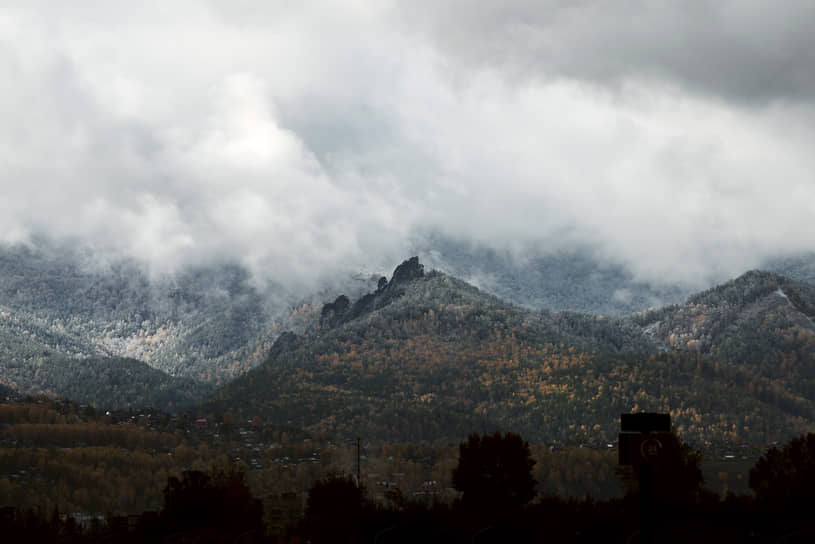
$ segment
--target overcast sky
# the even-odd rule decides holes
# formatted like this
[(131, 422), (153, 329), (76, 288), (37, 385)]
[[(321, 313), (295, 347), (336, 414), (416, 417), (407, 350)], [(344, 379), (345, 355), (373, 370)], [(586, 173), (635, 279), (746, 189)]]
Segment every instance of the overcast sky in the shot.
[(771, 254), (815, 249), (815, 3), (808, 1), (408, 1), (275, 2), (246, 0), (105, 2), (4, 1), (0, 10), (0, 241), (17, 244), (41, 235), (77, 240), (138, 258), (157, 270), (226, 256), (286, 281), (307, 282), (333, 269), (389, 265), (401, 259), (423, 234), (435, 232), (500, 248), (555, 247), (589, 243), (603, 255), (628, 264), (643, 279), (691, 280), (739, 273)]

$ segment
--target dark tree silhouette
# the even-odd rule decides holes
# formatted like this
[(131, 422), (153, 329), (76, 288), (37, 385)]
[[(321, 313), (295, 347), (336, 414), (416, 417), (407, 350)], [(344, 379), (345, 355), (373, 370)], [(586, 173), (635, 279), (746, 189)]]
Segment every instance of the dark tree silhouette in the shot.
[(160, 516), (162, 531), (166, 534), (186, 534), (197, 541), (215, 542), (226, 541), (232, 542), (237, 535), (248, 534), (263, 535), (262, 504), (252, 496), (246, 483), (243, 470), (233, 465), (225, 469), (213, 469), (208, 473), (197, 471), (185, 471), (180, 480), (175, 477), (170, 477), (164, 491), (165, 504)]
[(316, 544), (326, 542), (349, 543), (358, 541), (360, 528), (364, 512), (369, 506), (367, 501), (364, 487), (358, 486), (351, 477), (333, 476), (319, 481), (310, 489), (303, 521), (303, 532), (308, 539)]
[(453, 471), (452, 480), (454, 487), (462, 493), (462, 505), (466, 507), (495, 509), (499, 510), (516, 509), (528, 503), (535, 495), (536, 480), (532, 476), (532, 469), (535, 463), (531, 456), (529, 445), (518, 434), (508, 433), (503, 435), (497, 433), (490, 435), (470, 435), (467, 441), (459, 445), (459, 463)]
[(750, 472), (749, 485), (756, 494), (757, 499), (773, 506), (786, 508), (795, 507), (811, 507), (815, 502), (815, 434), (811, 433), (792, 440), (780, 449), (773, 447), (760, 457)]

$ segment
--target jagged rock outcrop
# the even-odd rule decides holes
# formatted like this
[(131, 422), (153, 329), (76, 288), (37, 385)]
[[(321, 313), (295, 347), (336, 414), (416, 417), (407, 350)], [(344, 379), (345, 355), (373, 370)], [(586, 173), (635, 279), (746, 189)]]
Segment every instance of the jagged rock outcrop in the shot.
[(424, 276), (424, 268), (422, 264), (420, 264), (418, 257), (414, 256), (400, 264), (394, 271), (389, 287), (392, 288), (396, 285), (404, 284)]
[(339, 295), (333, 302), (325, 304), (321, 310), (320, 323), (320, 328), (331, 328), (345, 321), (345, 318), (350, 306), (350, 301), (346, 295)]
[(385, 277), (381, 277), (378, 282), (376, 291), (364, 295), (352, 305), (347, 296), (341, 295), (334, 301), (324, 305), (321, 312), (320, 327), (324, 329), (334, 327), (374, 311), (387, 305), (404, 294), (406, 286), (411, 282), (424, 276), (424, 267), (419, 261), (418, 257), (414, 256), (406, 260), (396, 267), (389, 283)]

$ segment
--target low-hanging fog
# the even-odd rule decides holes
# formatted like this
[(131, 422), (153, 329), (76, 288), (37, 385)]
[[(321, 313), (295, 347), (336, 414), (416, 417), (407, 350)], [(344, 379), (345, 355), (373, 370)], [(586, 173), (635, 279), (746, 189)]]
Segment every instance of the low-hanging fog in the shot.
[(336, 270), (389, 268), (433, 235), (526, 255), (571, 247), (589, 247), (598, 257), (628, 266), (642, 280), (704, 283), (737, 274), (773, 256), (815, 248), (815, 153), (815, 10), (809, 2), (787, 2), (782, 8), (760, 1), (627, 2), (294, 2), (237, 1), (53, 2), (28, 0), (6, 2), (0, 9), (0, 237), (3, 244), (34, 243), (41, 238), (86, 245), (94, 251), (137, 259), (156, 272), (222, 259), (240, 261), (257, 275), (295, 286), (311, 286)]

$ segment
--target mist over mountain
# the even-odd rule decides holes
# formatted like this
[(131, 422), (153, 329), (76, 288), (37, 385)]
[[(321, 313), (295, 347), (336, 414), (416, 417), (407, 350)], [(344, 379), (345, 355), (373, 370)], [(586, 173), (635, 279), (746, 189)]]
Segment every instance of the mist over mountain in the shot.
[[(321, 540), (312, 528), (331, 527), (325, 540), (495, 540), (515, 531), (548, 540), (615, 541), (647, 540), (649, 517), (673, 516), (666, 538), (681, 541), (810, 536), (815, 483), (813, 436), (773, 449), (780, 442), (815, 430), (815, 3), (699, 0), (460, 0), (291, 2), (200, 0), (89, 1), (5, 0), (0, 3), (0, 467), (0, 532), (30, 542), (70, 540), (84, 526), (93, 541), (201, 540), (197, 517), (230, 540)], [(538, 496), (519, 516), (492, 523), (511, 509), (477, 504), (453, 473), (459, 443), (474, 432), (508, 441), (510, 431), (531, 442)], [(666, 441), (656, 458), (642, 450), (653, 471), (617, 467), (619, 414), (668, 413), (680, 442)], [(322, 478), (355, 470), (354, 500), (321, 502)], [(683, 501), (648, 510), (675, 483)], [(724, 500), (700, 488), (698, 448), (705, 456), (704, 476)], [(758, 500), (737, 496), (751, 486)], [(766, 451), (747, 479), (748, 465)]]
[(508, 249), (495, 249), (468, 241), (456, 240), (440, 236), (427, 238), (421, 246), (414, 248), (428, 266), (449, 273), (499, 297), (525, 307), (575, 311), (620, 316), (647, 309), (680, 302), (700, 287), (698, 283), (661, 282), (638, 279), (624, 263), (605, 258), (590, 246), (578, 246), (547, 251), (532, 247), (528, 252)]
[[(209, 395), (211, 408), (271, 418), (285, 425), (330, 433), (368, 432), (384, 436), (392, 430), (405, 440), (453, 438), (477, 427), (515, 429), (542, 439), (567, 435), (570, 428), (595, 429), (595, 435), (611, 438), (618, 414), (635, 408), (676, 412), (678, 423), (699, 440), (719, 440), (734, 423), (742, 440), (767, 440), (772, 426), (793, 433), (815, 422), (815, 347), (815, 286), (769, 272), (754, 271), (682, 299), (687, 286), (644, 283), (620, 265), (607, 264), (582, 249), (533, 258), (442, 240), (426, 252), (434, 265), (415, 257), (396, 267), (390, 277), (366, 272), (336, 277), (333, 284), (306, 298), (277, 284), (259, 284), (250, 271), (235, 263), (184, 269), (173, 274), (151, 275), (132, 260), (94, 261), (75, 248), (15, 246), (0, 252), (0, 341), (3, 384), (24, 394), (46, 393), (100, 406), (118, 407), (150, 405), (171, 409), (191, 405)], [(789, 272), (806, 277), (812, 261), (805, 255), (780, 262)], [(433, 268), (439, 263), (478, 280), (481, 289)]]
[[(210, 396), (207, 409), (248, 418), (255, 416), (329, 436), (356, 436), (413, 441), (458, 441), (475, 427), (487, 431), (506, 428), (544, 442), (577, 436), (588, 439), (613, 440), (620, 413), (643, 410), (670, 412), (683, 436), (700, 444), (734, 442), (765, 443), (815, 427), (815, 321), (815, 286), (757, 270), (690, 297), (684, 302), (619, 318), (566, 311), (532, 310), (510, 304), (436, 270), (425, 274), (415, 258), (400, 264), (391, 280), (381, 279), (376, 290), (356, 300), (342, 296), (322, 306), (320, 327), (282, 337), (263, 364), (241, 376)], [(404, 270), (412, 270), (402, 282), (398, 279)]]
[[(609, 274), (624, 276), (622, 291), (597, 303), (602, 312), (623, 312), (675, 296), (660, 285), (688, 284), (699, 290), (759, 267), (767, 257), (812, 250), (815, 239), (810, 228), (813, 160), (815, 76), (804, 52), (812, 49), (811, 8), (802, 4), (766, 13), (751, 2), (722, 5), (704, 0), (682, 9), (669, 2), (608, 4), (511, 1), (503, 4), (445, 2), (413, 12), (394, 3), (283, 6), (250, 0), (234, 7), (196, 0), (170, 7), (158, 4), (55, 7), (43, 2), (12, 2), (1, 9), (0, 79), (16, 83), (0, 90), (0, 150), (0, 242), (33, 244), (40, 237), (81, 244), (134, 261), (154, 274), (235, 262), (254, 277), (311, 292), (339, 273), (370, 267), (376, 272), (392, 270), (427, 232), (544, 261), (576, 247), (590, 247)], [(533, 300), (566, 307), (553, 293), (530, 293)], [(588, 282), (592, 290), (606, 281)]]
[[(609, 258), (598, 246), (579, 244), (568, 247), (539, 245), (498, 249), (466, 239), (454, 239), (437, 233), (423, 238), (412, 247), (428, 267), (448, 273), (504, 299), (528, 308), (564, 310), (620, 316), (683, 302), (693, 294), (726, 282), (748, 270), (741, 270), (733, 276), (719, 275), (687, 281), (675, 281), (670, 276), (659, 279), (646, 279), (636, 274), (635, 269), (618, 259)], [(815, 284), (815, 254), (807, 251), (766, 258), (756, 265), (758, 269), (776, 273), (790, 279)]]
[(815, 253), (811, 252), (803, 252), (799, 253), (791, 254), (769, 258), (759, 267), (760, 269), (770, 271), (794, 280), (815, 284)]
[(369, 277), (338, 277), (333, 287), (326, 283), (325, 290), (305, 297), (275, 283), (258, 284), (245, 267), (231, 262), (187, 268), (157, 276), (132, 259), (112, 258), (82, 246), (66, 246), (42, 240), (37, 246), (21, 245), (0, 248), (0, 376), (3, 383), (25, 394), (44, 393), (110, 408), (147, 406), (175, 408), (193, 403), (217, 384), (226, 382), (262, 361), (281, 330), (302, 331), (313, 323), (322, 299), (334, 293), (338, 285), (353, 295), (369, 289), (375, 280)]

